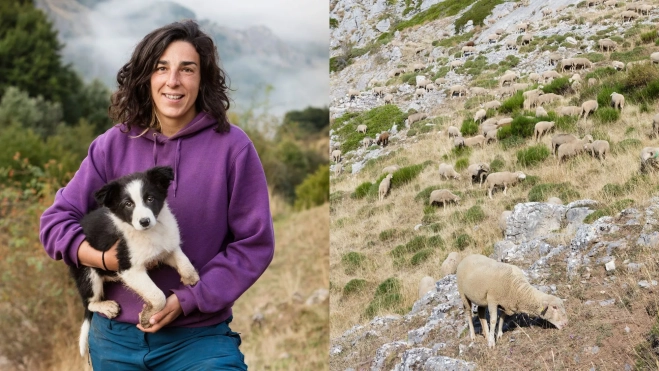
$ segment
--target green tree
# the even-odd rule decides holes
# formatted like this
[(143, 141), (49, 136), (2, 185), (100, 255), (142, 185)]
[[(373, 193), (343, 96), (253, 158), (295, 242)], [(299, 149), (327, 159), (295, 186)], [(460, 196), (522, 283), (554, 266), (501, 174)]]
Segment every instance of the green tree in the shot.
[(298, 210), (307, 209), (316, 206), (321, 205), (329, 200), (329, 165), (321, 165), (316, 171), (316, 172), (310, 175), (299, 185), (295, 189), (296, 196), (295, 203), (295, 209)]
[(30, 98), (27, 92), (22, 91), (17, 88), (12, 86), (7, 88), (4, 94), (0, 100), (0, 125), (5, 127), (11, 123), (20, 123), (25, 128), (34, 130), (34, 132), (45, 138), (50, 135), (54, 134), (57, 124), (59, 124), (63, 116), (62, 111), (61, 104), (47, 101), (40, 95), (35, 98)]

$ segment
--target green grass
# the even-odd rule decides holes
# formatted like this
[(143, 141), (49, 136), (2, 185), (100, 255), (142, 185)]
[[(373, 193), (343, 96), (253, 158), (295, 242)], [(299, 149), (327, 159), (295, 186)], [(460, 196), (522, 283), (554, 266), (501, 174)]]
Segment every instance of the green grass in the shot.
[(380, 309), (392, 309), (398, 307), (402, 304), (403, 300), (402, 293), (401, 295), (402, 284), (398, 278), (390, 277), (378, 285), (373, 298), (364, 312), (364, 317), (371, 319), (377, 314)]
[[(342, 142), (340, 150), (344, 153), (359, 148), (363, 139), (367, 136), (372, 138), (374, 134), (389, 130), (395, 122), (399, 127), (404, 124), (407, 114), (403, 112), (395, 105), (385, 105), (357, 114), (345, 114), (336, 120), (332, 127), (336, 132)], [(356, 129), (359, 124), (366, 124), (368, 128), (366, 134), (357, 132)], [(342, 118), (347, 115), (345, 119)]]
[(504, 101), (503, 101), (499, 110), (500, 113), (512, 113), (521, 109), (523, 106), (524, 96), (523, 98), (522, 92), (517, 92), (516, 94)]
[(477, 122), (476, 122), (472, 119), (467, 119), (463, 121), (463, 122), (460, 129), (461, 134), (465, 137), (469, 137), (474, 135), (478, 132), (479, 126)]
[(529, 147), (525, 149), (518, 151), (516, 155), (518, 164), (522, 166), (531, 167), (539, 164), (549, 157), (551, 151), (543, 144), (537, 144), (539, 145)]
[(350, 252), (342, 255), (341, 261), (344, 267), (346, 274), (353, 274), (357, 269), (361, 268), (362, 264), (366, 261), (366, 256), (358, 252)]
[(563, 202), (568, 203), (579, 199), (580, 195), (569, 182), (565, 182), (561, 183), (544, 183), (535, 185), (529, 190), (528, 197), (529, 202), (545, 202), (550, 197), (559, 197)]
[(463, 13), (460, 17), (455, 20), (455, 33), (457, 34), (462, 32), (463, 28), (469, 20), (472, 20), (474, 26), (479, 25), (484, 26), (484, 20), (492, 11), (495, 6), (500, 4), (504, 2), (503, 0), (479, 0), (469, 9)]
[(352, 279), (344, 286), (343, 291), (343, 295), (346, 296), (348, 295), (361, 293), (366, 287), (368, 282), (363, 279)]
[(414, 16), (410, 19), (399, 23), (395, 26), (393, 31), (401, 31), (407, 28), (422, 24), (441, 18), (450, 17), (455, 15), (468, 6), (472, 4), (475, 0), (446, 0), (442, 2), (431, 6), (426, 10)]

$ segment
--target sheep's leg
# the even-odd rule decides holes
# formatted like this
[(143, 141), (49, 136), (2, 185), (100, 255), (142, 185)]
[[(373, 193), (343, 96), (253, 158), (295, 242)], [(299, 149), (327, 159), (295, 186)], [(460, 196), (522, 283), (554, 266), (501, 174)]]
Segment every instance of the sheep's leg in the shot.
[(497, 340), (501, 338), (503, 334), (502, 332), (503, 324), (505, 320), (506, 316), (505, 312), (502, 312), (499, 317), (499, 323), (497, 335), (496, 340), (497, 338)]
[(464, 311), (465, 313), (465, 317), (468, 323), (470, 332), (470, 338), (472, 341), (475, 340), (475, 332), (474, 327), (472, 321), (472, 306), (471, 302), (465, 295), (461, 293), (460, 295), (463, 302)]
[(495, 303), (488, 303), (488, 308), (490, 315), (490, 327), (491, 331), (489, 331), (488, 336), (488, 347), (490, 348), (494, 348), (495, 344), (496, 323), (497, 319), (498, 305)]
[(507, 193), (506, 194), (507, 188), (507, 183), (504, 183), (504, 189), (503, 194), (506, 195)]
[(478, 306), (478, 315), (482, 330), (482, 334), (484, 335), (485, 339), (489, 339), (489, 330), (488, 325), (486, 319), (485, 307)]

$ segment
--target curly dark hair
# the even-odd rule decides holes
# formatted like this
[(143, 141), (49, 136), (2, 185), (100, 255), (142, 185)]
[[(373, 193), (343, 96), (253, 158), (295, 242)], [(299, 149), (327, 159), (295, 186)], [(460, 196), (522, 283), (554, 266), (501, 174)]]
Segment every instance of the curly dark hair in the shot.
[(173, 41), (186, 41), (193, 45), (200, 57), (200, 63), (201, 81), (198, 95), (195, 104), (197, 111), (209, 113), (218, 123), (215, 132), (228, 132), (230, 127), (226, 113), (230, 106), (229, 99), (227, 93), (229, 89), (226, 83), (227, 77), (225, 73), (219, 66), (219, 57), (213, 41), (208, 35), (201, 31), (197, 23), (191, 19), (180, 22), (175, 22), (155, 30), (144, 37), (136, 47), (129, 61), (119, 71), (117, 75), (118, 90), (112, 95), (109, 110), (110, 118), (116, 122), (125, 122), (128, 132), (132, 125), (146, 129), (152, 126), (155, 121), (153, 104), (150, 91), (150, 78), (157, 65), (158, 59)]

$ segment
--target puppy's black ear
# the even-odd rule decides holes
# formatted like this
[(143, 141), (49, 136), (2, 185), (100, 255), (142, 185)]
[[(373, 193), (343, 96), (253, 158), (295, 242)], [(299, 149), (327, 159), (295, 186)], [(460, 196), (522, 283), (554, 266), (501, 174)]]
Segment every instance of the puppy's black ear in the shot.
[(161, 187), (166, 190), (168, 188), (171, 181), (174, 180), (174, 173), (172, 168), (168, 166), (158, 166), (147, 170), (146, 175), (148, 180)]
[(113, 181), (107, 184), (94, 193), (94, 198), (99, 206), (104, 206), (109, 207), (113, 199), (116, 199), (116, 195), (119, 191), (119, 184)]

